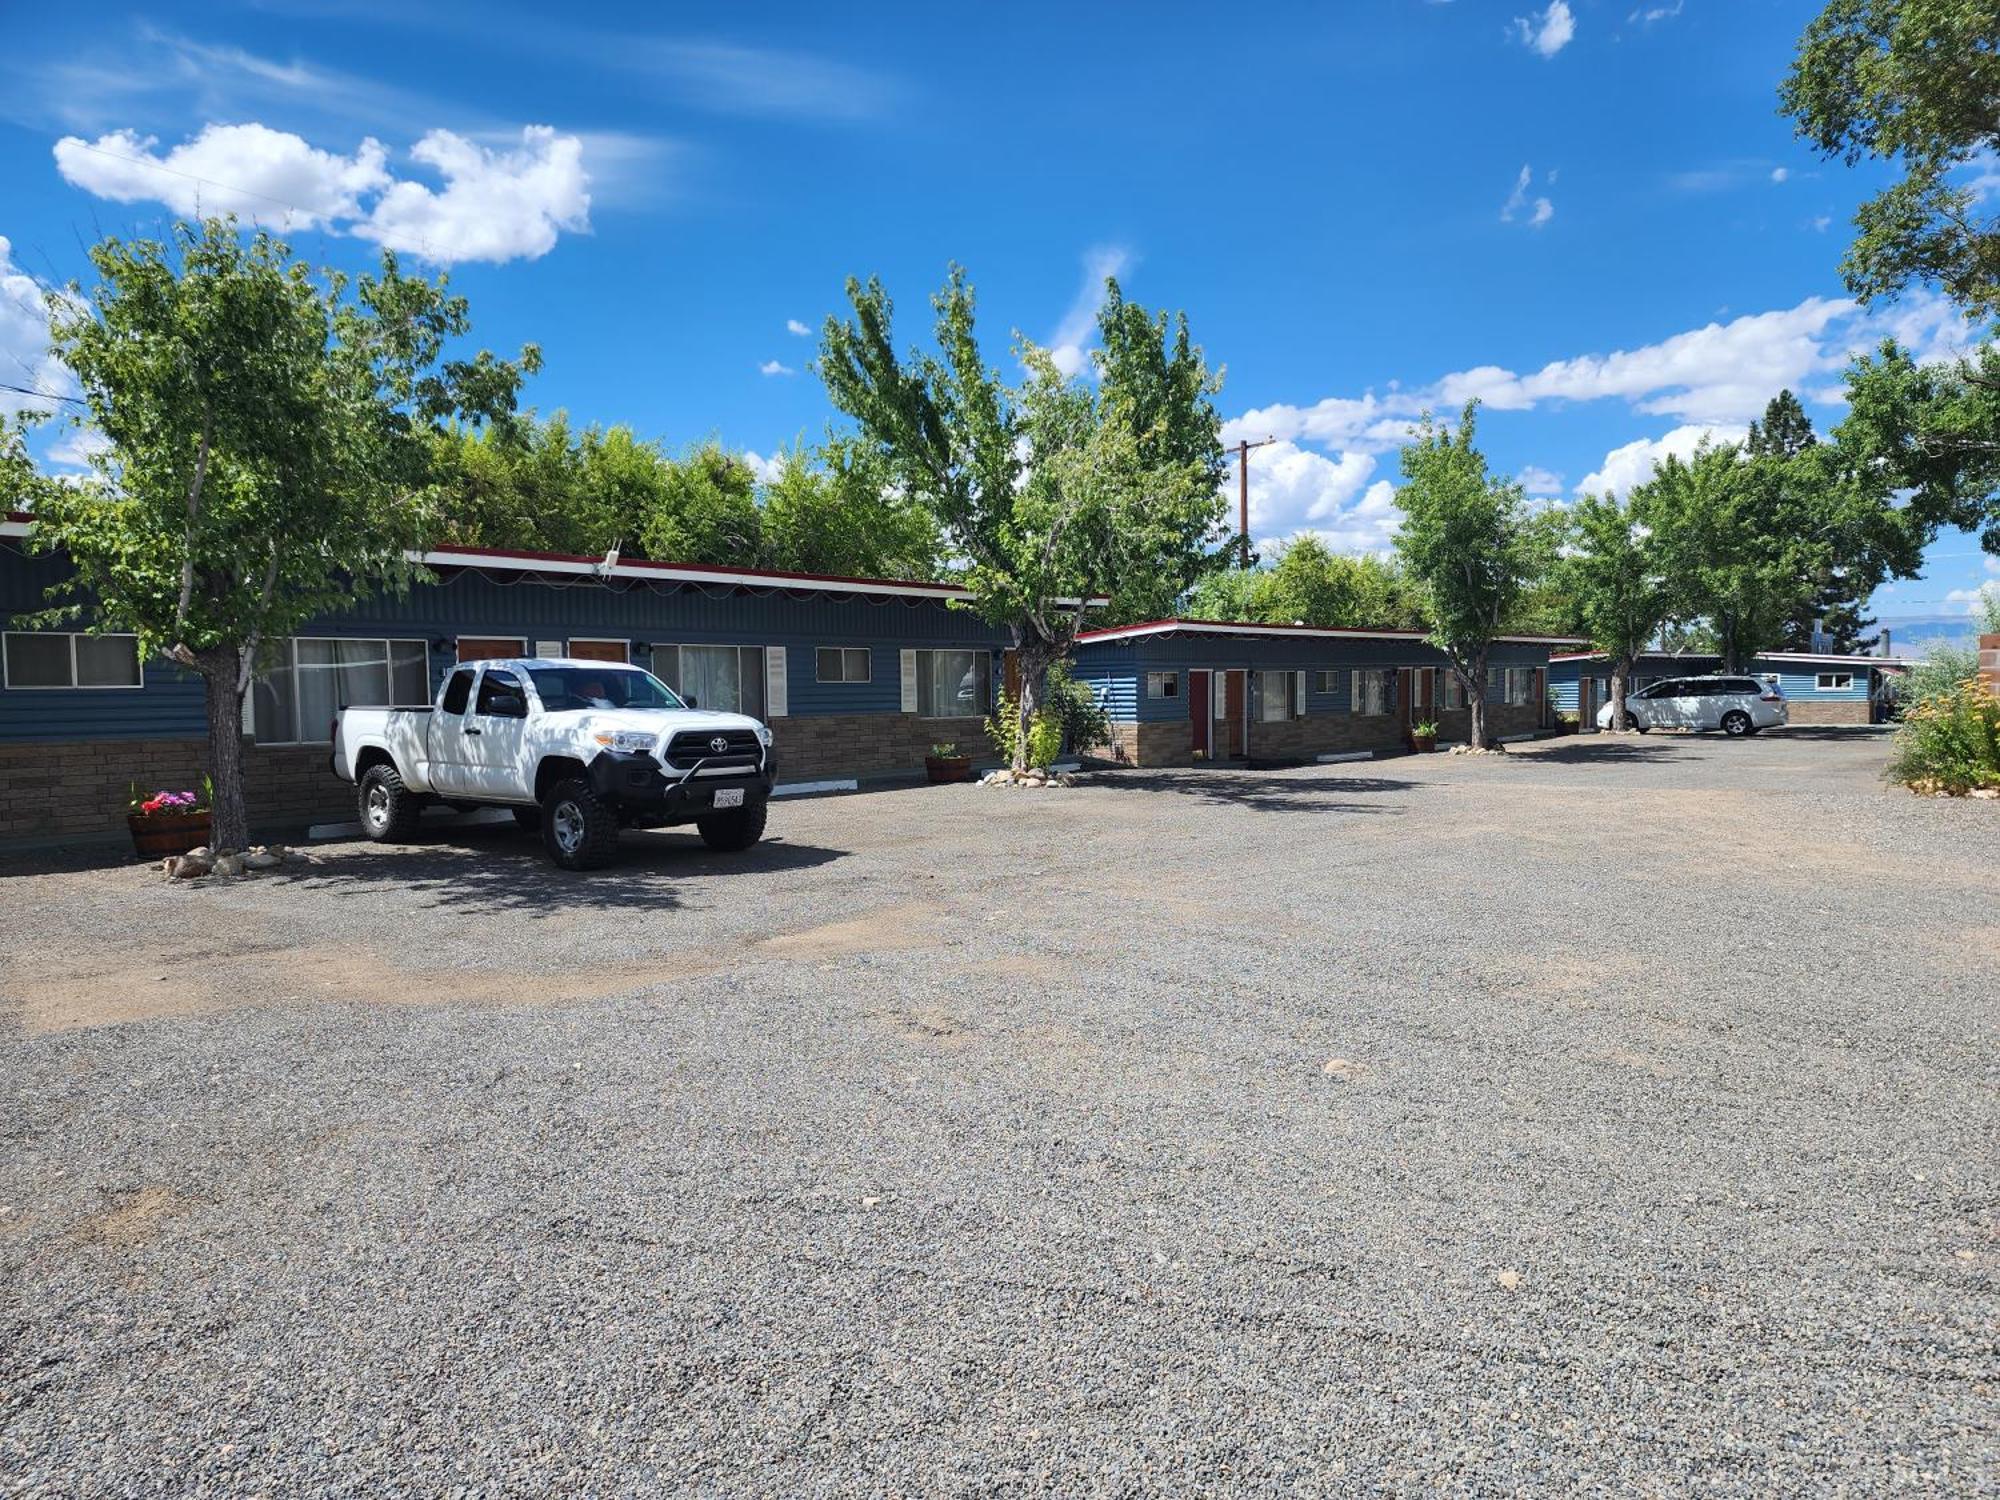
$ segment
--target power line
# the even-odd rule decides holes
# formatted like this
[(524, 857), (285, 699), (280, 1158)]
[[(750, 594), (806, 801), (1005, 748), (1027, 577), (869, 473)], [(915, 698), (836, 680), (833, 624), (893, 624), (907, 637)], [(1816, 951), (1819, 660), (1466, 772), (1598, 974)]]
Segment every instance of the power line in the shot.
[(66, 402), (81, 406), (88, 404), (80, 398), (33, 389), (0, 381), (0, 390), (34, 397), (38, 399)]

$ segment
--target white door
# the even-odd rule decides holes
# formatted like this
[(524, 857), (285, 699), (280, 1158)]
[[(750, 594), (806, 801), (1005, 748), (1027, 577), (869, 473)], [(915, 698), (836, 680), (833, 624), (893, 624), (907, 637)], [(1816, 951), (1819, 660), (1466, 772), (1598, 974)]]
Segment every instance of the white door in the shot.
[(431, 728), (429, 778), (433, 790), (449, 795), (469, 794), (471, 769), (467, 761), (467, 748), (482, 743), (478, 738), (468, 740), (463, 733), (472, 703), (472, 687), (477, 675), (477, 665), (466, 664), (455, 668), (447, 679)]
[(531, 792), (520, 769), (527, 717), (527, 685), (511, 667), (484, 670), (476, 687), (473, 705), (464, 722), (466, 795), (504, 800), (522, 798)]

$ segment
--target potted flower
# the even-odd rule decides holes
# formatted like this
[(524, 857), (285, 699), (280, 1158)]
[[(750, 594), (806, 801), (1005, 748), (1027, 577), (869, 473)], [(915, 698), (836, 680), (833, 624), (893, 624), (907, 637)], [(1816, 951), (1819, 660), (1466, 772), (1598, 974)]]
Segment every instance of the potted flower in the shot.
[(1410, 731), (1411, 748), (1418, 753), (1429, 753), (1436, 749), (1438, 726), (1435, 721), (1422, 721), (1412, 725)]
[(965, 782), (972, 780), (972, 763), (970, 755), (961, 755), (955, 742), (945, 742), (932, 745), (930, 754), (926, 758), (925, 764), (929, 782), (936, 784)]
[(183, 854), (210, 841), (211, 834), (210, 785), (205, 779), (203, 792), (160, 790), (143, 797), (133, 785), (127, 818), (136, 853), (149, 857)]

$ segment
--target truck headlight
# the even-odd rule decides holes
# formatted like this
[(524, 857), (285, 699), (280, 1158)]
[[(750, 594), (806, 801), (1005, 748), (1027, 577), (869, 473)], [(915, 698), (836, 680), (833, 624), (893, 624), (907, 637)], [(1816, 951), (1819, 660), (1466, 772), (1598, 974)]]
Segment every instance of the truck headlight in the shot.
[(656, 740), (652, 734), (642, 731), (621, 731), (599, 731), (592, 736), (597, 744), (622, 753), (651, 752)]
[(760, 724), (756, 731), (760, 743), (767, 748), (771, 746), (774, 738), (772, 730), (767, 726)]

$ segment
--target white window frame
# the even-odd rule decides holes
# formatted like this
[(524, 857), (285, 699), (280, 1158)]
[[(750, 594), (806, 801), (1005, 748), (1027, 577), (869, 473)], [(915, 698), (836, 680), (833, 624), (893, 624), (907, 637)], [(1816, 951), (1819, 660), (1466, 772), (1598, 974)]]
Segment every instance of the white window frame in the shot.
[(1180, 673), (1176, 670), (1148, 670), (1145, 675), (1145, 687), (1146, 697), (1151, 700), (1179, 700), (1181, 696), (1179, 681)]
[[(914, 675), (910, 682), (912, 707), (908, 711), (929, 722), (967, 722), (984, 719), (992, 712), (995, 676), (991, 650), (975, 647), (908, 648), (907, 658), (912, 664)], [(987, 662), (986, 701), (969, 714), (923, 715), (921, 706), (922, 684), (926, 678), (921, 657), (936, 654), (966, 654)]]
[(690, 648), (734, 650), (738, 653), (738, 692), (741, 697), (745, 675), (740, 654), (745, 651), (758, 652), (757, 678), (764, 707), (761, 712), (752, 716), (763, 720), (772, 715), (772, 671), (770, 665), (772, 655), (787, 648), (750, 642), (694, 641), (661, 641), (650, 646), (644, 666), (657, 678), (661, 676), (654, 668), (654, 654), (662, 650), (672, 649), (675, 654), (672, 681), (667, 684), (676, 696), (685, 700), (683, 651)]
[[(871, 684), (873, 680), (873, 649), (866, 646), (814, 646), (815, 682), (820, 684), (850, 686)], [(823, 675), (820, 665), (820, 654), (826, 652), (837, 653), (841, 659), (842, 675), (833, 679)], [(866, 671), (862, 677), (847, 675), (850, 655), (860, 654)]]
[[(139, 654), (137, 633), (129, 632), (62, 632), (0, 631), (0, 686), (9, 691), (30, 692), (44, 691), (59, 692), (132, 691), (144, 689), (144, 661)], [(68, 641), (70, 681), (66, 684), (36, 685), (11, 683), (11, 674), (6, 667), (6, 641), (17, 636), (43, 639), (59, 636)], [(138, 680), (130, 683), (82, 684), (78, 682), (77, 640), (81, 635), (101, 639), (128, 639), (132, 641)]]
[[(385, 661), (394, 661), (389, 648), (396, 644), (417, 645), (423, 653), (426, 692), (433, 695), (420, 704), (388, 705), (392, 707), (430, 707), (435, 695), (432, 680), (430, 640), (422, 637), (372, 637), (364, 636), (300, 637), (280, 637), (287, 656), (285, 669), (293, 675), (292, 703), (293, 733), (300, 733), (300, 699), (297, 687), (297, 643), (302, 640), (313, 641), (358, 642), (383, 646)], [(255, 720), (255, 693), (257, 678), (253, 678), (245, 694), (245, 708), (253, 749), (329, 744), (328, 739), (263, 739)], [(478, 668), (494, 658), (481, 658), (468, 662), (451, 662), (451, 671), (463, 666)], [(391, 685), (393, 697), (393, 672), (391, 668)]]
[(1852, 691), (1855, 675), (1851, 672), (1821, 672), (1816, 674), (1815, 691), (1821, 692), (1844, 691)]
[(1434, 669), (1435, 673), (1433, 690), (1434, 712), (1455, 712), (1467, 709), (1469, 702), (1464, 685), (1455, 668), (1447, 666)]
[[(1536, 669), (1532, 667), (1509, 666), (1501, 669), (1504, 674), (1502, 682), (1502, 703), (1507, 706), (1532, 706)], [(1607, 695), (1609, 680), (1608, 676), (1604, 681)]]
[(1312, 681), (1311, 692), (1321, 696), (1337, 696), (1339, 692), (1338, 680), (1340, 675), (1339, 669), (1325, 668), (1312, 669)]

